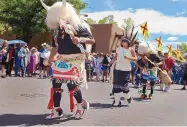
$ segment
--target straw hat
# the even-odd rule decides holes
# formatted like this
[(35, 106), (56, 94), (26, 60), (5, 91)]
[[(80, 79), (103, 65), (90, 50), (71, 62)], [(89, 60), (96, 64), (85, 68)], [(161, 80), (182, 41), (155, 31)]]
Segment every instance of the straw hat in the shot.
[(40, 45), (43, 47), (49, 45), (46, 43), (44, 43)]

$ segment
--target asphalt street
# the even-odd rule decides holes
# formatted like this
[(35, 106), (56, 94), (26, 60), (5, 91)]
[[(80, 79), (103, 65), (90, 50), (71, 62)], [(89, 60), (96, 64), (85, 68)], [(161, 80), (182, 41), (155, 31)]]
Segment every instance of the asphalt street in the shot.
[[(108, 83), (93, 82), (89, 83), (89, 90), (82, 90), (84, 98), (90, 102), (90, 110), (85, 113), (83, 119), (79, 120), (74, 120), (73, 117), (66, 117), (59, 119), (49, 120), (45, 120), (45, 115), (49, 112), (47, 109), (47, 105), (49, 98), (51, 83), (49, 79), (25, 78), (13, 78), (0, 79), (0, 126), (22, 126), (49, 125), (84, 126), (162, 126), (175, 126), (187, 125), (187, 92), (179, 89), (183, 86), (177, 85), (172, 85), (170, 93), (165, 93), (159, 90), (159, 86), (155, 86), (155, 93), (152, 100), (147, 100), (141, 101), (139, 98), (140, 94), (139, 94), (137, 89), (131, 88), (131, 93), (134, 100), (131, 105), (119, 108), (111, 106), (112, 101), (113, 97), (109, 96), (112, 88), (112, 84)], [(72, 114), (69, 108), (69, 97), (66, 85), (64, 85), (64, 91), (61, 103), (64, 111), (67, 115), (67, 116)]]

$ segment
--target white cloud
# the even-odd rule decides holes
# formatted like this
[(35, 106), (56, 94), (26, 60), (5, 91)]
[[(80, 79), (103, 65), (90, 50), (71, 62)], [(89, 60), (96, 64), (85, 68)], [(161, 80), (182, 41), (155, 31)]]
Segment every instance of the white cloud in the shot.
[(184, 8), (183, 11), (176, 14), (178, 16), (186, 14), (187, 12)]
[[(135, 26), (140, 24), (146, 21), (148, 22), (148, 28), (150, 33), (159, 34), (159, 33), (175, 35), (187, 35), (187, 24), (186, 26), (187, 21), (187, 17), (177, 17), (167, 16), (159, 12), (154, 10), (142, 9), (138, 9), (133, 12), (129, 11), (130, 10), (118, 11), (106, 11), (100, 12), (88, 13), (88, 16), (93, 19), (97, 21), (98, 21), (104, 17), (105, 17), (108, 15), (114, 15), (115, 21), (120, 25), (118, 26), (122, 26), (124, 17), (125, 18), (127, 18), (131, 17), (135, 22)], [(139, 26), (138, 29), (136, 30), (140, 30)]]
[(167, 41), (174, 41), (178, 40), (178, 37), (171, 37), (167, 38)]

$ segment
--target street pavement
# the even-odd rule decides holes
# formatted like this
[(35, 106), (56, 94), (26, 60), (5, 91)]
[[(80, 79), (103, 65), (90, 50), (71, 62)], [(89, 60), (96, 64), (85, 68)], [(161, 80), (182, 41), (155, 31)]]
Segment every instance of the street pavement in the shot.
[[(49, 120), (45, 120), (46, 113), (48, 113), (47, 106), (50, 91), (51, 83), (49, 79), (25, 78), (13, 78), (0, 79), (0, 126), (29, 126), (44, 125), (48, 126), (52, 125), (75, 126), (162, 126), (175, 126), (187, 125), (187, 92), (179, 89), (183, 86), (177, 85), (172, 85), (170, 93), (165, 93), (159, 90), (159, 86), (156, 86), (155, 90), (155, 94), (152, 100), (139, 101), (139, 97), (140, 95), (137, 89), (131, 88), (131, 93), (134, 100), (131, 105), (119, 108), (115, 107), (111, 107), (112, 99), (109, 95), (111, 92), (112, 84), (108, 83), (103, 83), (93, 82), (89, 83), (89, 90), (82, 90), (84, 98), (90, 102), (90, 110), (84, 114), (84, 118), (80, 120), (75, 120), (71, 117), (67, 117), (59, 119)], [(64, 91), (61, 104), (67, 116), (71, 114), (69, 107), (69, 97), (66, 85), (64, 85)]]

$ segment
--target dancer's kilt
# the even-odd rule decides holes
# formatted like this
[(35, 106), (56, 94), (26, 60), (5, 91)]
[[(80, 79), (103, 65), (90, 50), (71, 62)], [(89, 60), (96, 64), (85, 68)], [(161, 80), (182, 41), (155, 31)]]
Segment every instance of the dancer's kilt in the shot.
[(79, 84), (84, 83), (82, 84), (87, 83), (86, 78), (85, 62), (85, 58), (86, 58), (85, 54), (72, 54), (68, 55), (58, 55), (56, 62), (54, 62), (52, 66), (53, 74), (53, 79), (56, 79), (64, 81), (73, 81)]
[(148, 81), (156, 81), (158, 79), (157, 76), (157, 68), (155, 67), (150, 69), (147, 69), (147, 71), (144, 71), (142, 74), (142, 79), (144, 79)]

